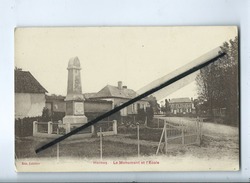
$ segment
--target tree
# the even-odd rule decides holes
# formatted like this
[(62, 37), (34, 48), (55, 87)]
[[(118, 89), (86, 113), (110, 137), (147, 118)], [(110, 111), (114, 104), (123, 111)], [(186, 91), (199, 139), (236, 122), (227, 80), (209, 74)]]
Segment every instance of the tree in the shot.
[(148, 122), (148, 124), (152, 123), (154, 115), (154, 111), (152, 106), (148, 107), (146, 109), (146, 114)]
[(160, 107), (158, 103), (157, 102), (156, 97), (153, 96), (153, 95), (149, 95), (151, 96), (147, 97), (147, 99), (149, 103), (153, 110), (153, 113), (158, 114), (160, 111)]
[(228, 124), (238, 124), (238, 64), (238, 36), (233, 40), (228, 41), (230, 42), (225, 42), (221, 47), (221, 52), (225, 52), (227, 54), (221, 58), (213, 63), (204, 68), (202, 68), (196, 78), (196, 82), (198, 91), (198, 99), (201, 103), (206, 104), (206, 109), (209, 115), (213, 117), (213, 109), (226, 108), (226, 119), (225, 119)]
[(167, 115), (169, 113), (171, 109), (170, 110), (170, 105), (168, 99), (165, 99), (165, 111)]
[(42, 113), (42, 120), (45, 122), (47, 122), (51, 120), (51, 115), (49, 109), (46, 107), (44, 107)]

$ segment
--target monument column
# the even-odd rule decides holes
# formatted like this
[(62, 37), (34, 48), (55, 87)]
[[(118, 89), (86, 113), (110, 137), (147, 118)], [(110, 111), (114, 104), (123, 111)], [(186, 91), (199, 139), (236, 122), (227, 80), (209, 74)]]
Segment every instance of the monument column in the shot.
[[(84, 97), (82, 93), (81, 79), (81, 75), (80, 70), (81, 72), (80, 62), (77, 56), (69, 60), (68, 66), (67, 71), (68, 69), (68, 78), (67, 95), (65, 99), (66, 103), (66, 115), (63, 119), (63, 124), (67, 124), (69, 123), (73, 125), (75, 123), (87, 123), (87, 118), (84, 114)], [(67, 132), (71, 131), (69, 130), (71, 129), (66, 129)]]

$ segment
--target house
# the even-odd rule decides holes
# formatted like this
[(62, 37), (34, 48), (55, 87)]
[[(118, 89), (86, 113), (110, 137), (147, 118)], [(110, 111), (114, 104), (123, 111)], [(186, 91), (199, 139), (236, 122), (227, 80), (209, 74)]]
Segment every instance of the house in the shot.
[(41, 116), (42, 114), (43, 109), (45, 106), (45, 94), (47, 91), (35, 78), (29, 71), (23, 71), (19, 69), (18, 69), (16, 70), (15, 71), (15, 119), (28, 117), (32, 117)]
[[(108, 101), (112, 101), (113, 105), (112, 108), (114, 108), (130, 100), (138, 95), (134, 90), (130, 89), (127, 88), (127, 86), (123, 86), (121, 81), (119, 81), (117, 86), (107, 85), (98, 92), (95, 94), (88, 94), (90, 97), (90, 99), (99, 99)], [(149, 103), (148, 100), (144, 99), (134, 103), (131, 105), (123, 109), (122, 109), (120, 114), (123, 116), (126, 116), (132, 114), (136, 114), (138, 113), (138, 109), (142, 109), (146, 110), (146, 107), (149, 107)]]
[(171, 113), (176, 114), (185, 114), (192, 113), (192, 112), (194, 108), (193, 103), (193, 99), (187, 98), (174, 98), (170, 100), (169, 99), (170, 111)]

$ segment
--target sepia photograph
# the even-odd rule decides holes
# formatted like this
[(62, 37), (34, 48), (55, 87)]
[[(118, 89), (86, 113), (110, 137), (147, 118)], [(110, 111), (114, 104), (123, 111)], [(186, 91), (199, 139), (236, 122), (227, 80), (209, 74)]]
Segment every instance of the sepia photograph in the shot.
[[(240, 124), (239, 91), (239, 78), (238, 31), (237, 26), (165, 26), (159, 27), (142, 27), (20, 27), (15, 29), (15, 66), (14, 70), (15, 108), (15, 166), (17, 172), (97, 172), (192, 171), (238, 171), (240, 167), (240, 137), (239, 128)], [(35, 151), (50, 142), (74, 131), (80, 127), (115, 109), (120, 106), (125, 106), (116, 112), (98, 121), (94, 124), (39, 152)], [(131, 105), (125, 105), (132, 100)]]

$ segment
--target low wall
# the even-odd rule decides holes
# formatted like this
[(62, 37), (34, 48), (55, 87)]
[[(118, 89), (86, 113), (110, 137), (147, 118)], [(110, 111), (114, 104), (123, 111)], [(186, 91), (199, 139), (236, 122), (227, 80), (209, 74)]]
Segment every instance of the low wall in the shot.
[[(42, 137), (47, 137), (45, 136), (52, 137), (61, 136), (83, 125), (82, 123), (76, 123), (72, 124), (68, 123), (69, 124), (63, 124), (62, 122), (54, 123), (50, 121), (51, 122), (40, 122), (34, 121), (33, 124), (33, 136)], [(75, 135), (77, 136), (81, 135), (83, 138), (83, 136), (88, 137), (92, 136), (95, 132), (98, 136), (99, 135), (98, 128), (101, 124), (103, 130), (102, 133), (104, 136), (117, 134), (117, 121), (115, 120), (113, 121), (102, 121), (96, 124), (97, 125), (92, 125), (89, 130), (84, 130), (80, 132), (77, 134)], [(111, 124), (110, 127), (108, 126), (107, 125), (107, 124)], [(104, 126), (108, 128), (105, 129)], [(62, 132), (61, 130), (63, 130), (63, 134)]]

